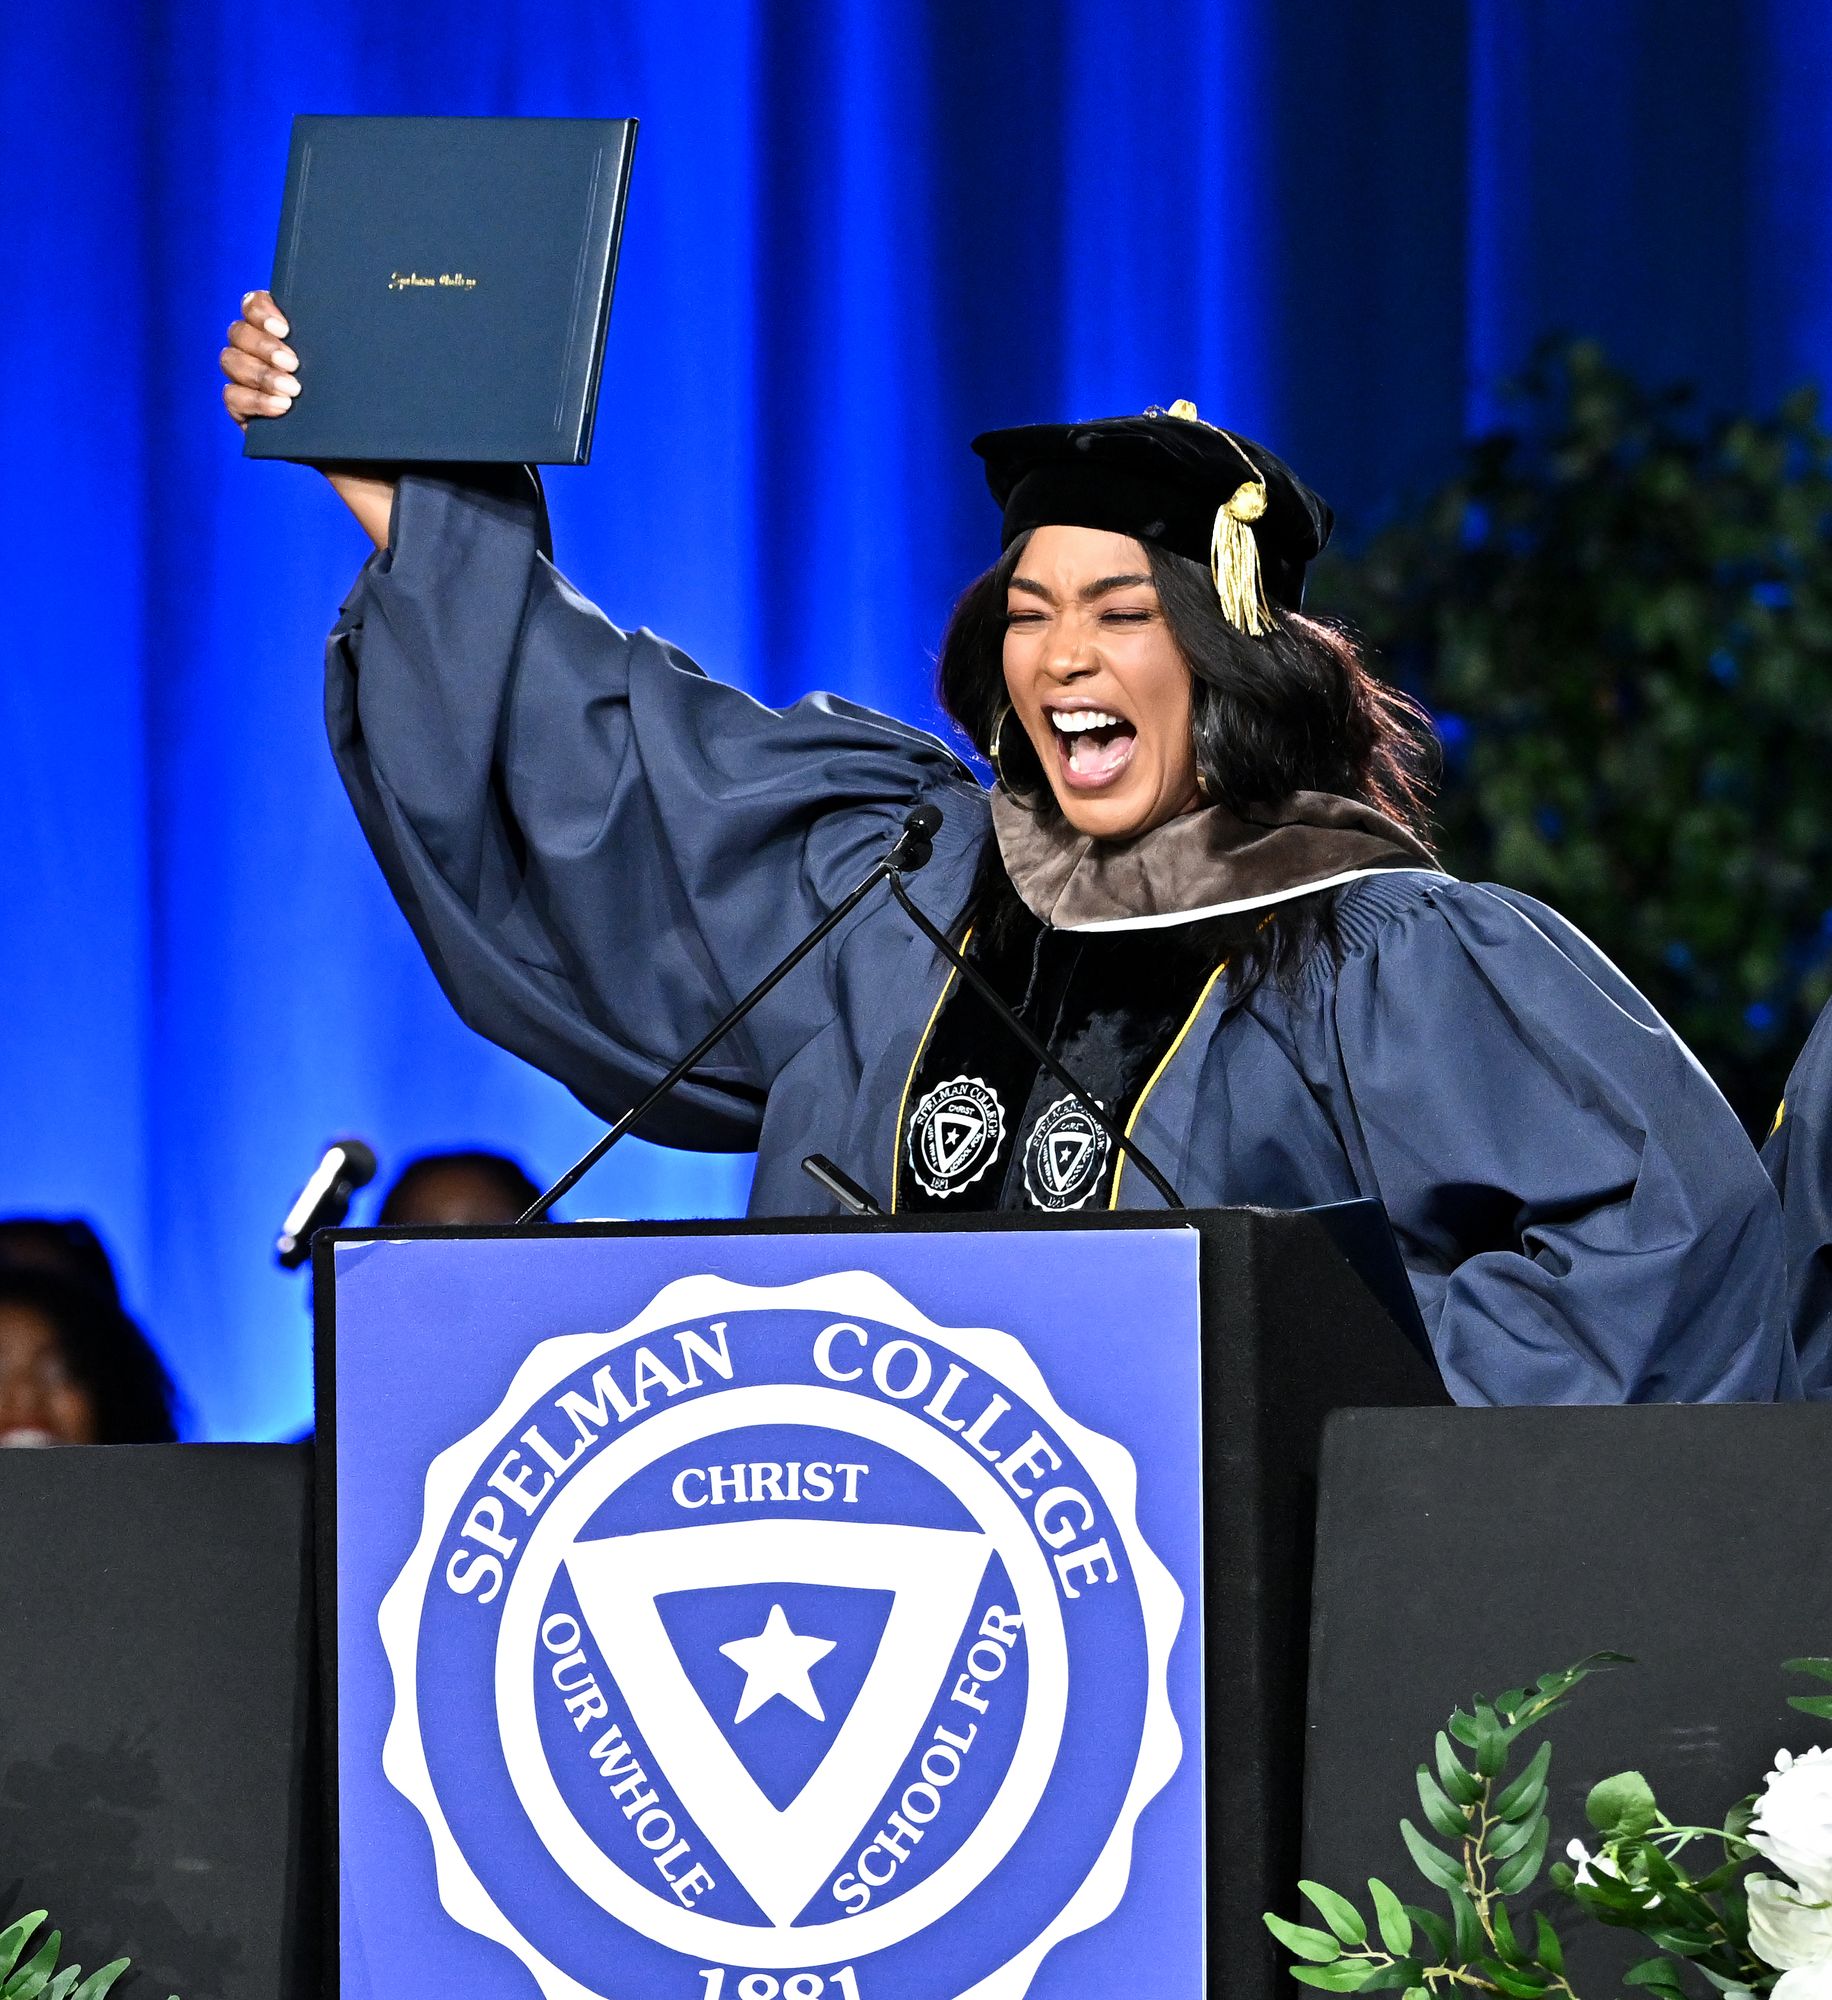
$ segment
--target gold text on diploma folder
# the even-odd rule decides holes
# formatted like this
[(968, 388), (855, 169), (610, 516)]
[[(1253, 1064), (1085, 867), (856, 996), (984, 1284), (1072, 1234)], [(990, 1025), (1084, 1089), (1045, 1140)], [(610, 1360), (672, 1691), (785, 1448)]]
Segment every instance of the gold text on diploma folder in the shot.
[(391, 273), (388, 288), (393, 291), (439, 287), (465, 289), (476, 289), (478, 280), (462, 273), (443, 273), (434, 278), (410, 271), (406, 273), (396, 271)]

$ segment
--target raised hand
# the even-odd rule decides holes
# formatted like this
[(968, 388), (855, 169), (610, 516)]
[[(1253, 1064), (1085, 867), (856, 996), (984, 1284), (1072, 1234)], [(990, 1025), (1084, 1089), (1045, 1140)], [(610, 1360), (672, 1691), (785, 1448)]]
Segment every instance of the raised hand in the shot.
[(250, 290), (243, 298), (241, 315), (229, 328), (219, 362), (226, 381), (222, 394), (226, 410), (239, 427), (245, 430), (249, 419), (283, 417), (300, 393), (297, 356), (285, 341), (290, 329), (268, 290)]
[[(257, 289), (244, 294), (241, 315), (230, 327), (218, 362), (226, 379), (222, 394), (226, 411), (244, 432), (250, 421), (283, 417), (301, 392), (298, 355), (287, 343), (290, 327), (267, 289)], [(394, 480), (385, 467), (327, 466), (319, 468), (378, 548), (386, 546), (394, 494)]]

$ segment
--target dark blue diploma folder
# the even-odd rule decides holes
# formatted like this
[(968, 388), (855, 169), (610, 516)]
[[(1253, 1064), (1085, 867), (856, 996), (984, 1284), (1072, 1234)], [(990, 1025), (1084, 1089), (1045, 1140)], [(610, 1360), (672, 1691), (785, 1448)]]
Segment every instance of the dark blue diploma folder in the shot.
[(303, 117), (296, 117), (271, 290), (290, 324), (289, 342), (299, 356), (302, 393), (285, 417), (249, 421), (246, 455), (301, 461), (587, 462), (636, 127), (635, 120)]

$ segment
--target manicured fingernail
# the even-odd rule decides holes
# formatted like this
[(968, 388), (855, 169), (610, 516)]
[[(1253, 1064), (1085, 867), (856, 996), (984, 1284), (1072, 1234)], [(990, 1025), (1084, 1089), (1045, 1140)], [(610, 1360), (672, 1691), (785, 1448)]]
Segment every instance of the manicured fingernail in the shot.
[(279, 348), (272, 357), (271, 365), (281, 370), (296, 371), (298, 367), (297, 357), (289, 349)]
[(270, 317), (264, 323), (264, 329), (271, 334), (282, 337), (286, 336), (290, 330), (287, 324), (283, 319)]
[(281, 385), (281, 393), (289, 399), (297, 397), (300, 392), (300, 384), (296, 378), (283, 378)]
[(273, 413), (277, 414), (290, 409), (290, 399), (284, 396), (276, 395), (269, 395), (265, 399)]
[(241, 308), (245, 311), (250, 302), (256, 295), (255, 291), (251, 290), (242, 294), (241, 303)]

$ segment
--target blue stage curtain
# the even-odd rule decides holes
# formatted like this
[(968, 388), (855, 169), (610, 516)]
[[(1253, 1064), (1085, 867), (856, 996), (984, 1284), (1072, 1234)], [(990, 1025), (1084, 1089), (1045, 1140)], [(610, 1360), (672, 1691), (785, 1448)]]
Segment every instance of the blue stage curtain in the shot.
[[(428, 1146), (495, 1141), (551, 1175), (594, 1129), (562, 1089), (473, 1039), (450, 1014), (362, 848), (323, 749), (317, 709), (320, 641), (364, 544), (311, 473), (243, 462), (217, 403), (213, 359), (240, 292), (267, 275), (290, 117), (296, 111), (640, 115), (639, 147), (593, 467), (550, 477), (562, 565), (620, 621), (650, 623), (771, 701), (819, 684), (933, 722), (932, 655), (953, 593), (995, 553), (994, 520), (965, 441), (983, 426), (1191, 399), (1282, 449), (1335, 501), (1350, 533), (1443, 472), (1463, 430), (1494, 416), (1496, 386), (1543, 330), (1597, 333), (1637, 369), (1699, 380), (1712, 402), (1768, 401), (1832, 360), (1832, 18), (1816, 0), (1426, 0), (1297, 8), (1278, 0), (732, 0), (696, 7), (618, 0), (326, 0), (274, 17), (210, 0), (121, 0), (113, 7), (12, 9), (0, 55), (0, 398), (4, 398), (6, 663), (0, 673), (0, 1208), (92, 1215), (210, 1437), (279, 1435), (310, 1414), (305, 1287), (272, 1269), (272, 1229), (326, 1137), (360, 1132), (391, 1167)], [(748, 1165), (628, 1146), (578, 1195), (569, 1213), (731, 1213), (742, 1205)]]

